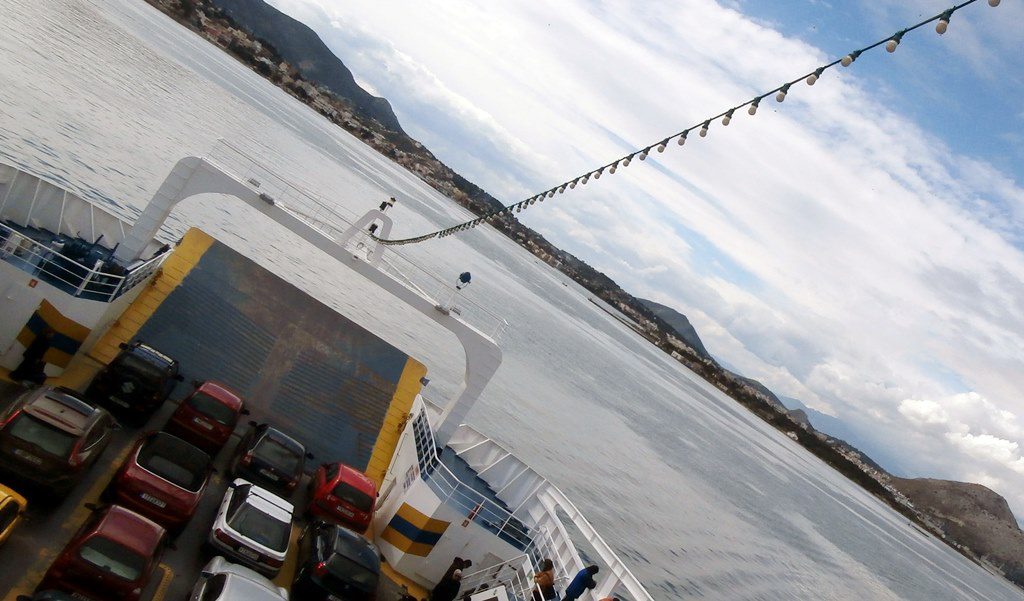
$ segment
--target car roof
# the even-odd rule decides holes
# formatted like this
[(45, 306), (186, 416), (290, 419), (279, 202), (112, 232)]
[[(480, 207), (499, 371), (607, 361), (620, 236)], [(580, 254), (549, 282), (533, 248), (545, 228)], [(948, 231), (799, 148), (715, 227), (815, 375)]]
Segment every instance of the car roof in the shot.
[(264, 583), (224, 570), (227, 575), (224, 587), (218, 599), (253, 601), (271, 600), (278, 601), (284, 598), (276, 587), (268, 588)]
[(356, 485), (356, 488), (372, 497), (376, 495), (376, 483), (362, 472), (346, 464), (338, 462), (339, 474), (342, 481)]
[(203, 381), (197, 390), (201, 391), (235, 409), (241, 407), (243, 403), (241, 396), (225, 385), (214, 381)]
[(352, 560), (369, 569), (379, 569), (380, 562), (378, 549), (372, 542), (364, 536), (349, 529), (332, 523), (336, 535), (334, 541), (334, 551)]
[(300, 454), (304, 454), (306, 448), (301, 443), (277, 429), (268, 425), (266, 432), (266, 436), (283, 445), (297, 451)]
[(146, 557), (152, 556), (158, 548), (165, 533), (165, 529), (149, 519), (118, 505), (111, 505), (92, 532), (109, 538)]
[(234, 483), (236, 487), (242, 485), (249, 484), (251, 487), (245, 500), (246, 503), (252, 505), (258, 509), (283, 521), (290, 522), (294, 511), (294, 507), (290, 502), (275, 494), (244, 479), (236, 479)]
[(142, 342), (137, 342), (126, 350), (128, 351), (159, 363), (163, 363), (166, 368), (177, 363), (176, 360), (158, 350)]
[(49, 388), (45, 388), (26, 401), (25, 412), (59, 426), (76, 435), (81, 435), (92, 421), (98, 417), (103, 410), (92, 406), (65, 390)]

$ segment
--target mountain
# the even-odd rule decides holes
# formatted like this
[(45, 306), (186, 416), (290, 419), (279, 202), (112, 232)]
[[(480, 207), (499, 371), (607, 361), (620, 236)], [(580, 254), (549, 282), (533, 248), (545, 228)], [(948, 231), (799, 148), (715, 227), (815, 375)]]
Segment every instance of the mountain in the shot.
[(683, 341), (693, 348), (697, 353), (703, 357), (710, 359), (712, 358), (710, 354), (704, 346), (698, 334), (686, 316), (669, 307), (650, 300), (637, 298), (640, 302), (674, 329)]
[(834, 416), (820, 412), (807, 406), (799, 400), (791, 397), (781, 396), (780, 400), (788, 409), (801, 411), (814, 429), (855, 448), (865, 457), (870, 456), (889, 472), (906, 473), (900, 458), (892, 454), (885, 446), (862, 434)]
[(1001, 568), (1010, 580), (1020, 584), (1024, 581), (1024, 535), (1004, 498), (986, 487), (978, 484), (931, 479), (903, 479), (893, 477), (892, 484), (912, 501), (916, 507), (930, 515), (948, 536), (971, 549), (974, 553)]
[(374, 96), (358, 85), (351, 72), (337, 56), (329, 49), (312, 29), (267, 4), (262, 0), (211, 0), (210, 3), (222, 9), (242, 28), (250, 31), (264, 42), (272, 46), (283, 59), (296, 66), (304, 78), (317, 82), (341, 97), (349, 100), (360, 113), (375, 120), (389, 130), (404, 133), (390, 104), (386, 99)]

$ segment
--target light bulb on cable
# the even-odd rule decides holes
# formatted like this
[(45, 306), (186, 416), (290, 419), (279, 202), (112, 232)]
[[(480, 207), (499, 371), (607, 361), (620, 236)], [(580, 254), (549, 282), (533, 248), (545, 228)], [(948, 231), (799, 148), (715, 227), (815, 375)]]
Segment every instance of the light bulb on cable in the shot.
[(937, 34), (941, 35), (946, 33), (953, 11), (954, 10), (946, 10), (940, 17), (935, 29)]
[(648, 148), (642, 151), (639, 156), (639, 159), (642, 161), (646, 160), (648, 153), (650, 149)]
[(584, 176), (581, 181), (581, 184), (584, 185), (589, 181), (589, 174), (585, 176)]
[(677, 141), (678, 146), (684, 146), (687, 138), (688, 131), (683, 131), (680, 135)]
[(570, 183), (570, 189), (575, 189), (577, 183), (574, 179), (574, 181)]
[(602, 170), (597, 170), (599, 171), (594, 172), (593, 177), (594, 175), (594, 179), (600, 179), (600, 178), (602, 174)]
[(609, 171), (610, 174), (614, 174), (616, 171), (618, 162), (614, 163), (610, 166)]
[(628, 167), (631, 161), (631, 157), (627, 157), (623, 160), (622, 165), (624, 167)]
[(840, 62), (843, 67), (848, 67), (858, 58), (861, 53), (862, 52), (858, 50), (851, 53), (842, 58)]
[(905, 32), (901, 31), (888, 40), (886, 44), (886, 50), (890, 53), (894, 53), (898, 46)]
[(777, 102), (782, 103), (785, 99), (788, 91), (790, 87), (790, 84), (786, 84), (780, 88), (776, 97)]
[(699, 134), (701, 137), (705, 137), (708, 135), (709, 123), (710, 122), (706, 121), (703, 124)]
[(751, 116), (756, 115), (760, 99), (760, 97), (750, 104), (747, 112)]
[(1000, 0), (989, 0), (988, 3), (991, 7), (996, 7), (1000, 4)]
[(730, 109), (724, 116), (722, 121), (722, 125), (724, 126), (728, 126), (731, 121), (734, 109)]
[(662, 141), (657, 147), (657, 150), (660, 154), (664, 152), (666, 148), (666, 141)]
[(817, 69), (816, 68), (815, 72), (808, 76), (806, 80), (807, 85), (813, 86), (824, 71), (824, 67), (821, 67)]

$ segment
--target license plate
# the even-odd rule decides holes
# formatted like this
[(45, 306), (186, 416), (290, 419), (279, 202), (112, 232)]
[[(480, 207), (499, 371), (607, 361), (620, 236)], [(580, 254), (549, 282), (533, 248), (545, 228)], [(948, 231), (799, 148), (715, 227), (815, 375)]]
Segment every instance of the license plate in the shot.
[(198, 417), (194, 417), (193, 422), (197, 425), (207, 430), (213, 430), (213, 425), (203, 419)]
[(160, 508), (166, 508), (166, 502), (153, 496), (143, 492), (140, 496), (144, 500)]
[(243, 547), (239, 547), (237, 550), (238, 554), (242, 556), (255, 561), (259, 559), (259, 553), (250, 549)]
[(20, 449), (15, 449), (14, 454), (24, 460), (37, 465), (41, 465), (42, 459), (38, 457)]
[(354, 512), (348, 509), (341, 506), (336, 506), (336, 510), (347, 517), (352, 517), (354, 516)]
[(72, 598), (77, 599), (84, 601), (93, 601), (92, 598), (86, 596), (80, 593), (76, 592), (72, 592), (71, 595)]
[(274, 481), (278, 481), (279, 477), (271, 471), (266, 469), (260, 469), (259, 472), (262, 475)]
[(129, 403), (119, 398), (120, 397), (111, 396), (109, 398), (110, 402), (119, 406), (126, 408), (130, 407)]

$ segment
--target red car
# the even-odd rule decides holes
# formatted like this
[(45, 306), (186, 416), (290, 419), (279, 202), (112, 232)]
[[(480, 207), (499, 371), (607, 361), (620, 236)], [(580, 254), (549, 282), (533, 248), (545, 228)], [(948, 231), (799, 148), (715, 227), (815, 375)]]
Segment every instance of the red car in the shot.
[(362, 472), (342, 463), (322, 464), (314, 474), (310, 484), (311, 499), (307, 509), (310, 514), (344, 526), (363, 534), (369, 526), (373, 516), (377, 495), (376, 484)]
[(202, 449), (211, 455), (216, 455), (230, 437), (241, 415), (248, 415), (241, 397), (222, 384), (210, 381), (194, 383), (196, 387), (191, 395), (182, 402), (168, 420), (164, 430), (181, 438)]
[(76, 598), (102, 600), (111, 599), (138, 601), (158, 566), (166, 541), (165, 529), (148, 519), (120, 506), (113, 505), (102, 511), (96, 511), (67, 545), (51, 565), (36, 591), (57, 590), (72, 593)]
[(117, 503), (141, 514), (174, 532), (182, 531), (191, 518), (207, 485), (212, 471), (211, 458), (198, 448), (166, 432), (155, 432), (142, 437), (136, 444), (116, 474), (104, 496)]

